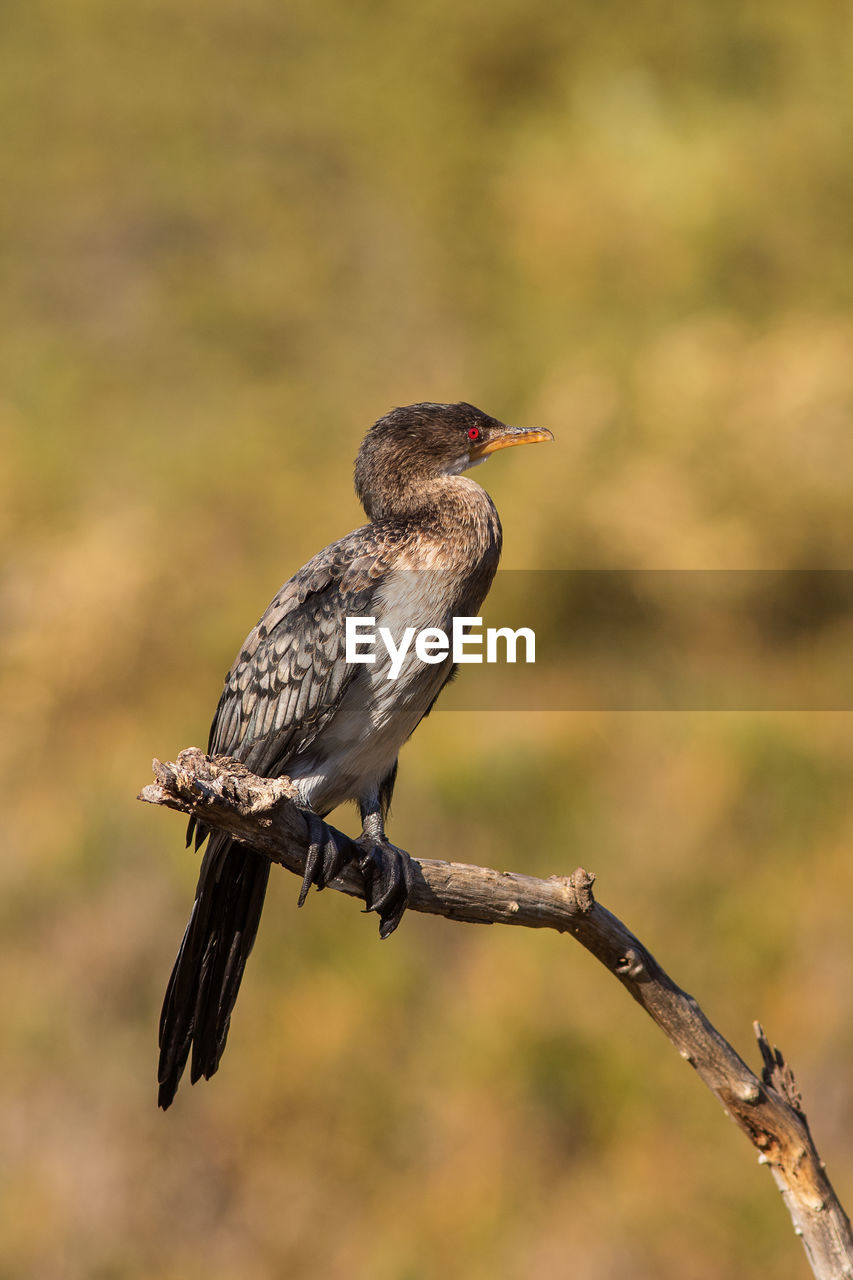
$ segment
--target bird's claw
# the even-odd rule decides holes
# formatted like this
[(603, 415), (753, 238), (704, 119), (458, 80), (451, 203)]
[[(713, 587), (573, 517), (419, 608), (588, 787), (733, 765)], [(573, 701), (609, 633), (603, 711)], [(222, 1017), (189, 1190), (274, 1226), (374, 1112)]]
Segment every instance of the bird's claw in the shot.
[(309, 841), (302, 883), (298, 900), (299, 908), (303, 905), (312, 883), (320, 890), (339, 874), (344, 865), (351, 860), (352, 855), (341, 849), (333, 829), (307, 807), (303, 812), (308, 828)]
[(308, 828), (308, 846), (302, 883), (297, 906), (302, 906), (312, 885), (322, 889), (341, 872), (344, 867), (355, 858), (364, 879), (367, 910), (380, 916), (380, 938), (386, 938), (397, 928), (405, 911), (413, 883), (412, 863), (409, 855), (386, 839), (377, 839), (363, 835), (354, 841), (346, 840), (306, 806), (303, 812)]
[(361, 853), (358, 864), (364, 878), (367, 904), (366, 910), (375, 912), (380, 916), (379, 938), (387, 938), (398, 926), (405, 911), (413, 884), (412, 864), (409, 855), (386, 840), (379, 841), (362, 837), (354, 842)]

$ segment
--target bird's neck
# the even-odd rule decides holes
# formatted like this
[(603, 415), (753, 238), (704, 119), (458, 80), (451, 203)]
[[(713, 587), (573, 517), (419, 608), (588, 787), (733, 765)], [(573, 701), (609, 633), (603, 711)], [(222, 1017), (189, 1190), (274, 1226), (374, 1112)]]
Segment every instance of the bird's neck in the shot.
[(386, 517), (403, 526), (425, 543), (441, 546), (449, 559), (460, 553), (470, 560), (493, 559), (496, 565), (500, 556), (502, 537), (501, 525), (494, 503), (483, 488), (467, 476), (443, 475), (421, 483), (408, 494), (396, 494)]

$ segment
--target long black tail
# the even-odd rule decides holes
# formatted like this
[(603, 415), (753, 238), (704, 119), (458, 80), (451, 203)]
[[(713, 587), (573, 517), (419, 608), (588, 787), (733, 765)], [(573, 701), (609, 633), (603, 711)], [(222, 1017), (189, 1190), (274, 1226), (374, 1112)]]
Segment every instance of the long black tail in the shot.
[(203, 861), (193, 907), (167, 989), (160, 1020), (159, 1105), (165, 1110), (172, 1102), (192, 1046), (191, 1083), (216, 1072), (223, 1051), (245, 964), (255, 940), (269, 875), (270, 861), (221, 833), (212, 833)]

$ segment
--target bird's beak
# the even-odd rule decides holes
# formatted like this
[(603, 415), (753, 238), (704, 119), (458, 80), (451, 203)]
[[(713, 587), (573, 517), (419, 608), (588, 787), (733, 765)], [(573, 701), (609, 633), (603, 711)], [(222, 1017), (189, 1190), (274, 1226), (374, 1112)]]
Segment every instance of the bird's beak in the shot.
[(552, 432), (546, 429), (532, 429), (516, 427), (502, 427), (498, 433), (493, 433), (490, 438), (479, 443), (475, 443), (470, 450), (470, 456), (472, 460), (481, 460), (497, 450), (518, 445), (550, 441), (554, 439)]

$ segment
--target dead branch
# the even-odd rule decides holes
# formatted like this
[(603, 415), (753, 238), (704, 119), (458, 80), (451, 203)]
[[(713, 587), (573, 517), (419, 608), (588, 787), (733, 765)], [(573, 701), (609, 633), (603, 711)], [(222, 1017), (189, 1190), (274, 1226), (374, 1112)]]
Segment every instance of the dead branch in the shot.
[[(853, 1277), (853, 1234), (849, 1220), (833, 1190), (812, 1139), (793, 1076), (778, 1049), (771, 1048), (759, 1024), (754, 1024), (765, 1066), (760, 1080), (705, 1017), (695, 1000), (673, 982), (638, 939), (592, 897), (593, 876), (580, 867), (569, 877), (554, 876), (546, 880), (465, 864), (423, 859), (414, 861), (415, 880), (409, 908), (459, 921), (551, 928), (572, 935), (615, 975), (707, 1085), (759, 1152), (760, 1162), (769, 1166), (818, 1280)], [(209, 757), (195, 747), (181, 752), (175, 763), (154, 762), (155, 783), (144, 788), (139, 799), (197, 816), (208, 826), (223, 830), (299, 875), (303, 871), (307, 838), (306, 821), (293, 802), (296, 792), (288, 779), (261, 779), (228, 757)], [(348, 867), (330, 887), (363, 899), (364, 889), (358, 868)]]

